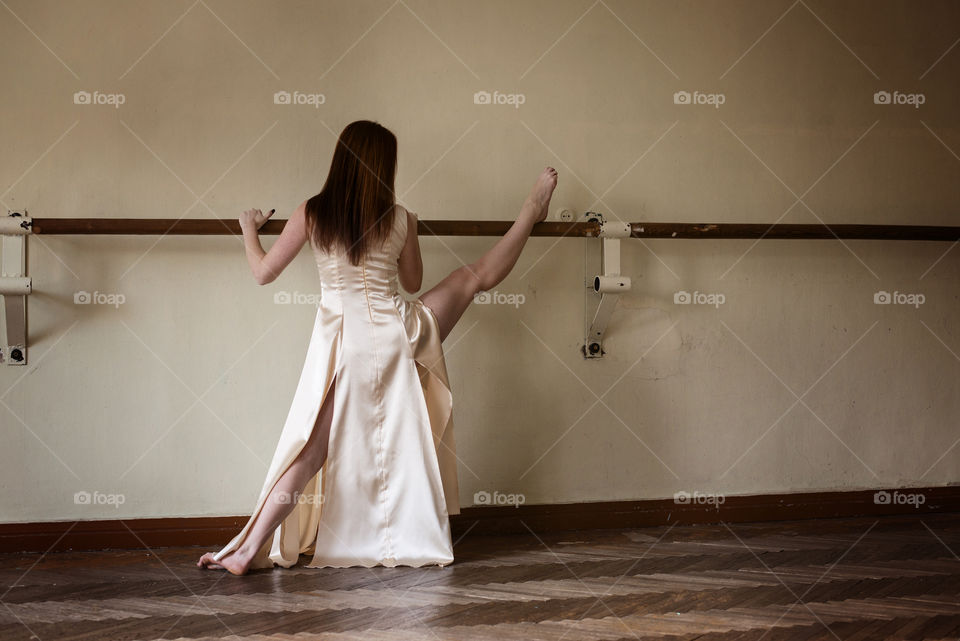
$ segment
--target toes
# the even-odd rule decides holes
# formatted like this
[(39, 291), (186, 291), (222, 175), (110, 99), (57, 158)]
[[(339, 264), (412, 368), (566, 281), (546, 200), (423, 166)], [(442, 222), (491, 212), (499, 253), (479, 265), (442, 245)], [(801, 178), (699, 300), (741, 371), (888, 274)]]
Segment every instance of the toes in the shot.
[(202, 556), (198, 562), (198, 567), (205, 568), (209, 568), (213, 567), (215, 568), (222, 567), (215, 561), (213, 553), (207, 553)]

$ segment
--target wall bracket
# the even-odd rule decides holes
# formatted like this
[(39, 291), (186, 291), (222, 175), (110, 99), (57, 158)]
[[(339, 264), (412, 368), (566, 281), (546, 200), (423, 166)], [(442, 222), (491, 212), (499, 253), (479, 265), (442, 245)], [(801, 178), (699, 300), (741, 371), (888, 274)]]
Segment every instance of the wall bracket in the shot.
[(631, 289), (631, 279), (620, 274), (620, 239), (631, 237), (631, 223), (605, 221), (601, 213), (587, 212), (584, 216), (584, 222), (600, 222), (601, 255), (602, 271), (593, 278), (593, 290), (600, 295), (600, 301), (591, 323), (587, 329), (585, 343), (582, 349), (585, 358), (600, 358), (604, 355), (603, 338), (620, 294)]
[(0, 259), (0, 306), (4, 310), (5, 332), (0, 349), (0, 363), (13, 366), (27, 364), (27, 296), (32, 292), (32, 280), (26, 274), (26, 238), (32, 231), (32, 218), (18, 212), (8, 212), (8, 216), (0, 219), (0, 237), (2, 241)]

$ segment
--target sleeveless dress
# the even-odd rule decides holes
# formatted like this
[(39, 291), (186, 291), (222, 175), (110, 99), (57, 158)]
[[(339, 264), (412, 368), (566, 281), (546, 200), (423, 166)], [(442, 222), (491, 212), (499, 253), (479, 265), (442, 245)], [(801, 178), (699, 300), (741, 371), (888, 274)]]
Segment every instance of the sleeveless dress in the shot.
[(452, 422), (452, 400), (436, 316), (418, 299), (409, 302), (397, 292), (397, 261), (407, 233), (407, 209), (397, 204), (391, 232), (380, 247), (371, 247), (360, 265), (352, 266), (343, 251), (324, 252), (310, 241), (321, 279), (321, 297), (301, 376), (253, 515), (238, 535), (214, 556), (217, 561), (241, 544), (275, 484), (307, 442), (332, 381), (336, 379), (327, 458), (320, 471), (306, 485), (291, 512), (255, 556), (250, 568), (291, 567), (301, 553), (313, 555), (307, 567), (396, 566), (446, 565), (454, 561), (448, 515), (459, 513), (456, 456)]

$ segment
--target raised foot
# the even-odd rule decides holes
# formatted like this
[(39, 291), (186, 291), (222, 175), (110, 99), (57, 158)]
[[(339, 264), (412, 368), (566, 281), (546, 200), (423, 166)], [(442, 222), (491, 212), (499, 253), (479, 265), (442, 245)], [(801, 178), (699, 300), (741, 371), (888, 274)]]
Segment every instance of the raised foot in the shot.
[(558, 180), (558, 172), (553, 168), (548, 166), (539, 175), (524, 204), (523, 211), (525, 214), (533, 216), (534, 223), (543, 221), (547, 216), (549, 203)]
[(218, 561), (214, 559), (215, 553), (206, 553), (197, 561), (197, 567), (205, 569), (224, 569), (235, 575), (245, 575), (249, 568), (250, 562), (238, 558), (235, 552), (231, 552), (222, 559)]

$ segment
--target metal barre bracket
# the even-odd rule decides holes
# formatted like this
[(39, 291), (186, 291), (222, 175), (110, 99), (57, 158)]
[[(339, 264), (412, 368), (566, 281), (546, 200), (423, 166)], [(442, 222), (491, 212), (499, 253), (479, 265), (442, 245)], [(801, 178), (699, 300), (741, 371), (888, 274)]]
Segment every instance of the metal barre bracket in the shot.
[(587, 212), (584, 216), (584, 222), (600, 222), (599, 238), (602, 242), (601, 252), (602, 272), (593, 278), (593, 290), (600, 294), (600, 302), (591, 324), (587, 329), (585, 343), (581, 349), (585, 359), (602, 358), (604, 352), (602, 344), (603, 337), (617, 303), (620, 294), (631, 289), (631, 278), (620, 275), (620, 239), (631, 237), (631, 223), (605, 221), (601, 213)]
[(3, 308), (5, 321), (5, 334), (3, 343), (0, 347), (0, 363), (13, 366), (26, 364), (27, 356), (26, 306), (27, 296), (32, 292), (32, 279), (26, 275), (26, 236), (32, 233), (32, 219), (18, 212), (8, 212), (8, 216), (0, 220), (0, 235), (2, 235), (2, 271), (0, 271), (0, 304)]

